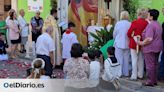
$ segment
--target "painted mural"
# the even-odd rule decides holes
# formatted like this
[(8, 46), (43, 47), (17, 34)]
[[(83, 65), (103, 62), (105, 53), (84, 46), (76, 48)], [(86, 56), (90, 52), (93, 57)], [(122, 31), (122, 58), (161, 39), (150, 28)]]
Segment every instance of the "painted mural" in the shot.
[(87, 46), (87, 35), (86, 31), (87, 27), (89, 24), (89, 20), (94, 19), (96, 21), (97, 21), (98, 13), (98, 0), (69, 0), (69, 4), (68, 17), (69, 20), (67, 21), (71, 21), (75, 23), (76, 25), (76, 29), (75, 27), (74, 31), (77, 35), (78, 39), (81, 44), (85, 46), (86, 44)]

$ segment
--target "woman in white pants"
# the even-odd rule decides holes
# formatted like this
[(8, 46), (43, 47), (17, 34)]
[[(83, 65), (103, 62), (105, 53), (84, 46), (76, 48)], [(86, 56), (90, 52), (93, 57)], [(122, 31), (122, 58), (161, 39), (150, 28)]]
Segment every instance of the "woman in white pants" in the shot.
[(129, 40), (127, 36), (127, 33), (131, 25), (131, 23), (129, 21), (129, 13), (126, 11), (122, 11), (121, 14), (120, 18), (121, 20), (117, 22), (115, 26), (113, 35), (114, 39), (115, 55), (118, 61), (121, 65), (121, 69), (120, 71), (123, 77), (124, 76), (126, 77), (129, 76), (129, 68), (130, 54), (130, 50), (128, 44), (129, 44)]
[(137, 12), (138, 19), (133, 21), (129, 30), (128, 31), (127, 35), (128, 35), (130, 42), (129, 41), (129, 46), (131, 50), (132, 66), (132, 74), (130, 79), (133, 80), (137, 80), (137, 77), (142, 78), (143, 78), (144, 68), (144, 61), (142, 55), (141, 49), (136, 43), (136, 41), (140, 41), (142, 39), (141, 35), (142, 33), (145, 29), (148, 23), (146, 20), (147, 16), (147, 10), (145, 9), (139, 9)]

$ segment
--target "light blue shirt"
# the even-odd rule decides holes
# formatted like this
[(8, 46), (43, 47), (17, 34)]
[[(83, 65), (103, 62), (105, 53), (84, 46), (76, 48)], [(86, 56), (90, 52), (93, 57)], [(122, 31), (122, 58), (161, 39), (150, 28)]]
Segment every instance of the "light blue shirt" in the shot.
[(115, 26), (113, 34), (114, 40), (114, 46), (121, 49), (128, 49), (129, 48), (128, 43), (129, 45), (129, 40), (127, 34), (128, 31), (131, 25), (131, 23), (127, 20), (121, 20), (117, 22)]

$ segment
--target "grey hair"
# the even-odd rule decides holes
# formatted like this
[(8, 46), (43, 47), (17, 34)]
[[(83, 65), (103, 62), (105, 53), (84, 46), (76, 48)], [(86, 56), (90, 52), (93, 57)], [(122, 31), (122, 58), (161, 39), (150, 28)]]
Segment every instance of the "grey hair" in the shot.
[(137, 15), (144, 19), (146, 19), (148, 15), (148, 9), (142, 8), (137, 10)]
[(122, 11), (120, 15), (120, 19), (123, 20), (129, 20), (129, 15), (128, 11)]

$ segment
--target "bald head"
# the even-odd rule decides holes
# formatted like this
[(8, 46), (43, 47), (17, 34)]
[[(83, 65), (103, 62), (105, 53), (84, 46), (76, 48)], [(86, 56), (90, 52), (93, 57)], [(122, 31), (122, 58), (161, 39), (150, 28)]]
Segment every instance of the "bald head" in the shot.
[(19, 12), (19, 13), (23, 18), (25, 14), (25, 13), (23, 9), (22, 8)]
[(52, 26), (49, 26), (46, 28), (46, 32), (50, 34), (50, 36), (53, 30), (53, 27)]

